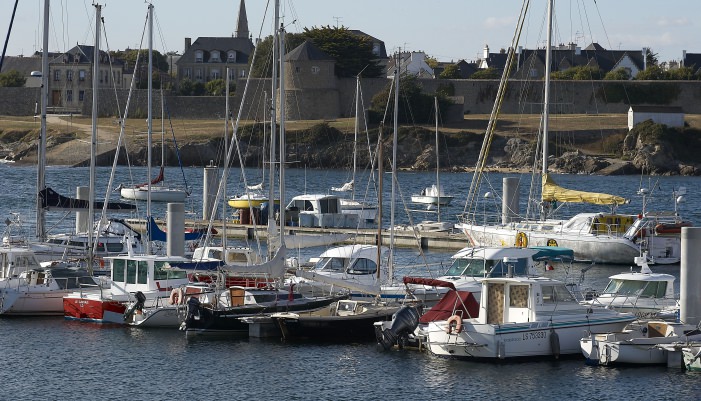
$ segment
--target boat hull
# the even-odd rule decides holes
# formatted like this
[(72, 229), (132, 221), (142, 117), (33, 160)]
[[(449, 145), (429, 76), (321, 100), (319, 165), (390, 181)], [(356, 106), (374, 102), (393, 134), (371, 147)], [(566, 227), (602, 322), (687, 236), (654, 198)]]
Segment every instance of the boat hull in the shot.
[(412, 195), (411, 198), (412, 203), (446, 206), (450, 204), (454, 197), (452, 196), (439, 196), (417, 195)]
[(373, 310), (363, 314), (348, 316), (316, 316), (312, 313), (285, 313), (273, 314), (271, 317), (281, 330), (283, 338), (287, 340), (304, 339), (313, 339), (326, 341), (349, 340), (373, 340), (375, 336), (374, 322), (390, 321), (393, 314), (397, 311), (398, 307), (386, 307)]
[[(151, 201), (160, 202), (184, 202), (187, 196), (185, 191), (176, 189), (158, 188), (151, 187)], [(138, 188), (121, 188), (120, 193), (121, 197), (128, 199), (146, 201), (148, 196), (148, 192), (146, 187), (140, 187)]]
[(76, 320), (99, 323), (105, 323), (124, 324), (124, 314), (126, 310), (126, 304), (118, 301), (102, 299), (98, 296), (96, 297), (82, 296), (79, 294), (71, 294), (63, 297), (63, 309), (65, 318), (71, 320)]
[[(598, 337), (607, 335), (603, 334), (581, 339), (580, 344), (582, 352), (586, 359), (588, 364), (596, 364), (606, 366), (616, 364), (666, 364), (668, 359), (667, 350), (656, 347), (658, 344), (672, 342), (657, 338), (632, 339), (629, 341), (609, 341), (597, 339)], [(680, 340), (676, 336), (674, 340)]]

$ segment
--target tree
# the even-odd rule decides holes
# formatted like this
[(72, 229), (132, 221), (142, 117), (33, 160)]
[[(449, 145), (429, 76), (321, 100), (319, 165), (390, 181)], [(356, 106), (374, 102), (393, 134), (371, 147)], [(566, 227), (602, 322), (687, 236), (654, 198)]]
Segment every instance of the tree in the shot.
[[(110, 53), (112, 57), (126, 61), (132, 69), (135, 65), (138, 57), (140, 65), (147, 66), (148, 62), (148, 50), (144, 49), (142, 50), (128, 49), (123, 51), (114, 51)], [(152, 50), (153, 69), (165, 72), (169, 72), (169, 65), (167, 57), (156, 50)]]
[(26, 82), (26, 78), (19, 71), (15, 70), (10, 70), (4, 73), (0, 73), (0, 87), (23, 87)]
[(460, 77), (460, 72), (459, 68), (457, 64), (451, 64), (447, 66), (446, 66), (444, 70), (440, 73), (439, 78), (442, 79), (459, 79)]
[(205, 94), (206, 92), (204, 85), (200, 82), (195, 82), (187, 78), (185, 78), (180, 81), (179, 88), (179, 93), (184, 96), (200, 96)]
[(662, 80), (666, 79), (666, 72), (660, 67), (656, 65), (652, 65), (645, 70), (640, 71), (636, 74), (635, 79), (638, 80)]
[[(207, 82), (204, 86), (207, 94), (213, 96), (225, 96), (226, 87), (226, 83), (224, 79), (217, 79)], [(229, 89), (230, 95), (235, 90), (235, 86), (232, 81), (229, 84)]]
[(653, 52), (652, 48), (647, 48), (646, 51), (645, 55), (646, 63), (648, 67), (658, 65), (658, 54)]
[(427, 65), (433, 69), (436, 69), (434, 68), (438, 67), (438, 62), (436, 58), (427, 55), (425, 58), (425, 63), (426, 61)]
[(499, 79), (500, 77), (500, 73), (495, 68), (491, 67), (485, 69), (481, 69), (476, 72), (469, 77), (471, 79)]
[(630, 73), (627, 69), (623, 67), (620, 67), (616, 69), (611, 71), (610, 71), (605, 75), (603, 79), (606, 80), (629, 80), (631, 77)]
[(671, 69), (666, 71), (667, 75), (667, 79), (674, 80), (695, 80), (698, 78), (694, 74), (693, 67), (682, 67)]
[[(398, 120), (403, 123), (432, 123), (435, 117), (433, 113), (434, 96), (438, 96), (439, 106), (440, 110), (447, 110), (450, 102), (441, 91), (434, 94), (426, 94), (422, 92), (422, 89), (416, 76), (410, 75), (402, 75), (400, 79), (399, 91), (400, 99), (399, 101)], [(392, 82), (388, 82), (384, 89), (376, 94), (371, 101), (370, 114), (380, 119), (385, 113), (385, 108), (388, 104), (389, 97), (393, 95)], [(387, 116), (392, 116), (394, 103), (390, 101)]]
[(354, 77), (361, 73), (365, 77), (377, 77), (381, 75), (383, 71), (379, 64), (377, 57), (372, 51), (373, 46), (368, 36), (358, 35), (352, 32), (346, 27), (331, 27), (327, 25), (319, 28), (313, 27), (310, 29), (305, 28), (303, 36), (335, 60), (335, 74), (339, 77)]
[(597, 80), (601, 79), (601, 72), (598, 67), (584, 66), (575, 66), (577, 67), (572, 67), (565, 70), (553, 72), (551, 74), (551, 78), (557, 80)]
[[(251, 76), (255, 78), (270, 78), (272, 75), (272, 60), (273, 36), (271, 35), (262, 40), (256, 47), (255, 52), (255, 60), (253, 60), (253, 54), (249, 59), (254, 62), (251, 71)], [(290, 33), (285, 33), (285, 44), (288, 49), (294, 49), (305, 41), (302, 34)]]

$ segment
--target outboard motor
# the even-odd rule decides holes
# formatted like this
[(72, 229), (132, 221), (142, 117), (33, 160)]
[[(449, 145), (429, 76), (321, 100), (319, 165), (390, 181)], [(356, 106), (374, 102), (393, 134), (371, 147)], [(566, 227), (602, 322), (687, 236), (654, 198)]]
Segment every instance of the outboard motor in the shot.
[(201, 313), (200, 302), (197, 297), (190, 297), (187, 302), (187, 312), (185, 321), (180, 325), (180, 330), (186, 330), (187, 328), (191, 328), (195, 326), (197, 321), (201, 320)]
[(419, 312), (417, 308), (413, 306), (402, 306), (393, 316), (390, 328), (379, 331), (376, 334), (378, 342), (382, 345), (385, 350), (390, 349), (393, 345), (397, 344), (399, 339), (406, 339), (408, 335), (414, 331), (418, 325), (419, 321)]
[(126, 321), (137, 311), (142, 312), (143, 310), (144, 304), (145, 306), (146, 297), (141, 291), (137, 291), (135, 294), (136, 301), (133, 305), (129, 310), (125, 312), (124, 316), (124, 320)]

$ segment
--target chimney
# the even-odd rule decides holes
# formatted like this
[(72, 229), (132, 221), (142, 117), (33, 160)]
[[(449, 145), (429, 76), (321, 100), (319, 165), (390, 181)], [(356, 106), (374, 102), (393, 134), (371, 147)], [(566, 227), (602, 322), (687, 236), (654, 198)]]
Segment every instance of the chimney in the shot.
[(185, 39), (185, 45), (184, 52), (187, 52), (188, 50), (191, 46), (191, 38), (187, 37)]
[(647, 68), (647, 48), (645, 47), (642, 48), (643, 64), (643, 70), (646, 70)]
[(485, 44), (483, 51), (483, 57), (484, 59), (488, 59), (489, 57), (489, 48), (487, 44)]
[(685, 66), (686, 54), (686, 50), (682, 50), (682, 59), (681, 63), (680, 63), (682, 67)]

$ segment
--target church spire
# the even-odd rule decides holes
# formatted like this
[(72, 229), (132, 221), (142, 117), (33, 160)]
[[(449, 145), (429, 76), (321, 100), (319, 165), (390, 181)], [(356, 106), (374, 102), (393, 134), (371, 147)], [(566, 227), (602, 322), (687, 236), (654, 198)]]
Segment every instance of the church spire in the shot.
[(238, 38), (248, 38), (249, 36), (248, 24), (245, 5), (245, 1), (241, 0), (237, 20), (236, 30), (234, 36)]

